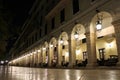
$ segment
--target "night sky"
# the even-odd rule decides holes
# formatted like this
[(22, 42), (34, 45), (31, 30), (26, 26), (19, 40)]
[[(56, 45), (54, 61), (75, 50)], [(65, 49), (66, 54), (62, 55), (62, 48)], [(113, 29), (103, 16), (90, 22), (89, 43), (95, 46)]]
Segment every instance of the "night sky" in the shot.
[(27, 17), (28, 13), (32, 6), (35, 0), (3, 0), (5, 4), (14, 16), (13, 18), (14, 18), (12, 25), (13, 24), (18, 26), (22, 25)]
[[(21, 32), (21, 28), (28, 16), (28, 13), (32, 7), (34, 2), (36, 1), (34, 0), (0, 0), (0, 58), (6, 55), (8, 52), (13, 45), (14, 41), (15, 42), (19, 36)], [(5, 55), (3, 55), (4, 53)]]

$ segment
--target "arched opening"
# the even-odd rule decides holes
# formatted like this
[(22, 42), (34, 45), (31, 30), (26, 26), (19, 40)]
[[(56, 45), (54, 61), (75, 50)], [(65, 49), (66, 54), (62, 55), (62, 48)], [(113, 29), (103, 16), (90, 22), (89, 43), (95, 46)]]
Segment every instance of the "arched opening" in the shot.
[[(101, 12), (97, 13), (93, 18), (90, 26), (91, 33), (92, 32), (96, 34), (96, 42), (95, 40), (96, 44), (96, 51), (97, 63), (101, 66), (110, 65), (113, 64), (109, 61), (113, 59), (110, 58), (116, 58), (118, 54), (117, 53), (116, 42), (115, 37), (115, 33), (113, 25), (111, 24), (112, 20), (112, 16), (107, 12)], [(101, 25), (102, 25), (100, 30), (97, 30), (96, 27), (96, 23), (98, 19), (98, 15), (101, 19)], [(116, 60), (115, 64), (117, 62)]]
[(68, 38), (68, 34), (66, 32), (62, 32), (59, 38), (59, 54), (60, 62), (62, 66), (66, 66), (67, 67), (69, 63), (69, 47)]
[(49, 47), (50, 45), (50, 59), (51, 57), (50, 62), (51, 60), (50, 64), (51, 62), (51, 66), (55, 67), (57, 65), (58, 57), (58, 51), (57, 40), (53, 37), (50, 42)]
[(42, 57), (43, 67), (47, 67), (48, 65), (48, 57), (49, 49), (48, 51), (49, 47), (48, 49), (48, 43), (46, 41), (43, 45), (42, 50)]
[(79, 24), (76, 24), (73, 29), (72, 31), (71, 38), (72, 42), (71, 40), (72, 45), (73, 51), (72, 51), (75, 56), (74, 59), (75, 57), (75, 65), (80, 67), (81, 66), (85, 66), (87, 64), (87, 60), (88, 56), (87, 58), (86, 44), (86, 36), (84, 35), (85, 33), (85, 27), (84, 29), (83, 25)]

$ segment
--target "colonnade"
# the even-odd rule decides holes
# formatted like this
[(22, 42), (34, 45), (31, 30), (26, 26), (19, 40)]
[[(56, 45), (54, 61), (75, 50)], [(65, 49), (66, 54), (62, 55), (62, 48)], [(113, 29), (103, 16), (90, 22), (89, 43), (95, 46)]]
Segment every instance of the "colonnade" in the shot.
[[(75, 25), (71, 31), (68, 31), (72, 33), (69, 33), (66, 31), (61, 32), (61, 33), (58, 38), (54, 37), (51, 38), (49, 42), (47, 41), (46, 41), (42, 44), (40, 44), (34, 48), (26, 52), (22, 55), (16, 59), (14, 59), (8, 64), (15, 65), (28, 66), (35, 67), (33, 66), (44, 67), (66, 67), (83, 66), (87, 66), (91, 67), (98, 66), (98, 64), (97, 59), (98, 61), (103, 60), (107, 60), (111, 58), (111, 56), (116, 56), (120, 61), (120, 42), (119, 44), (120, 38), (120, 30), (119, 28), (120, 24), (120, 20), (114, 21), (113, 21), (111, 16), (110, 14), (105, 12), (100, 12), (106, 15), (103, 21), (103, 26), (102, 30), (98, 31), (96, 30), (95, 25), (96, 15), (95, 15), (90, 24), (91, 25), (85, 26), (79, 23)], [(120, 64), (120, 62), (117, 63)]]

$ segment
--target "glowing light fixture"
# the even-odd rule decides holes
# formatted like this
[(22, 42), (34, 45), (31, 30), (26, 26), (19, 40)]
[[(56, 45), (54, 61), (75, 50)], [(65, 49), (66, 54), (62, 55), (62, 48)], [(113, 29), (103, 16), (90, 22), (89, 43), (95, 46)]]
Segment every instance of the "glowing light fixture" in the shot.
[(53, 47), (53, 44), (50, 44), (50, 47)]
[(98, 20), (96, 24), (96, 28), (97, 30), (101, 30), (102, 28), (102, 24), (100, 20)]
[(5, 60), (6, 64), (8, 61), (9, 60)]
[(76, 31), (74, 35), (75, 39), (78, 39), (78, 33)]
[(61, 37), (60, 41), (61, 45), (63, 43), (63, 39)]
[(68, 57), (69, 56), (69, 52), (66, 52), (65, 55), (66, 56)]
[(44, 48), (43, 46), (43, 50), (46, 50), (45, 46)]
[(76, 55), (78, 56), (80, 54), (80, 50), (76, 50)]
[(31, 51), (30, 55), (32, 56), (33, 54)]
[(37, 51), (40, 52), (40, 50)]
[(4, 64), (4, 61), (1, 61), (0, 63), (3, 64)]
[(36, 54), (36, 52), (33, 53)]
[(102, 28), (102, 17), (99, 16), (99, 10), (96, 10), (97, 14), (97, 16), (96, 27), (97, 31), (100, 31)]

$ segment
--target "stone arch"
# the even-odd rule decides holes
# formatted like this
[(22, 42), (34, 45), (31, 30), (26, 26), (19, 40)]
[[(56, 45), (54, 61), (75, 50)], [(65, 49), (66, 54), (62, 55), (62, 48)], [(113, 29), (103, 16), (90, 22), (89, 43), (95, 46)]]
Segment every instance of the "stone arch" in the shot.
[[(84, 62), (87, 58), (87, 55), (83, 55), (86, 54), (87, 54), (86, 51), (86, 38), (85, 34), (86, 30), (85, 32), (85, 27), (81, 24), (76, 24), (73, 28), (71, 36), (71, 51), (74, 58), (75, 59), (73, 59), (76, 66), (80, 66), (78, 65), (82, 63), (83, 60)], [(85, 42), (83, 42), (84, 39)]]
[(49, 57), (50, 59), (49, 58), (50, 64), (48, 64), (54, 67), (57, 65), (58, 57), (58, 43), (55, 37), (52, 37), (51, 41), (50, 39), (49, 48), (49, 52), (50, 52)]
[(42, 60), (44, 61), (42, 61), (44, 65), (47, 65), (48, 63), (48, 55), (49, 53), (48, 52), (49, 46), (47, 41), (45, 41), (42, 47)]
[[(100, 12), (95, 15), (94, 16), (91, 21), (90, 26), (90, 33), (94, 33), (94, 38), (95, 38), (94, 40), (96, 51), (95, 50), (96, 54), (96, 58), (100, 60), (107, 60), (110, 56), (111, 55), (116, 55), (117, 53), (116, 44), (115, 40), (116, 42), (115, 37), (115, 33), (114, 28), (112, 24), (113, 20), (113, 16), (115, 15), (111, 15), (111, 13), (104, 11), (102, 11)], [(101, 19), (102, 24), (102, 28), (101, 30), (97, 30), (96, 27), (96, 23), (98, 19), (98, 15)], [(112, 47), (111, 48), (106, 45), (110, 45), (113, 44), (114, 48), (113, 46), (113, 50)]]
[(104, 12), (99, 12), (99, 13), (94, 15), (90, 23), (90, 32), (94, 33), (96, 30), (96, 22), (98, 18), (97, 15), (101, 18), (102, 18), (102, 27), (103, 29), (109, 26), (112, 26), (112, 24), (111, 24), (113, 20), (113, 19), (110, 13), (103, 11)]
[(69, 60), (69, 41), (68, 43), (69, 38), (67, 33), (66, 32), (62, 32), (59, 37), (58, 44), (58, 51), (59, 49), (58, 53), (59, 63), (57, 64), (64, 66), (68, 66)]
[[(50, 40), (50, 44), (48, 45), (53, 44), (53, 46), (56, 46), (57, 45), (57, 41), (55, 37), (54, 37)], [(51, 47), (52, 47), (52, 46), (51, 45)]]
[(71, 36), (72, 39), (75, 39), (75, 37), (74, 37), (77, 31), (77, 33), (79, 38), (83, 36), (80, 36), (80, 34), (84, 34), (83, 35), (85, 34), (85, 30), (84, 26), (80, 24), (76, 24), (73, 28)]

